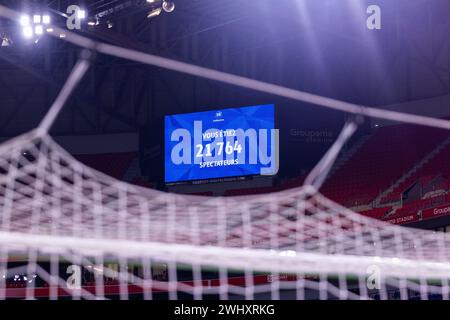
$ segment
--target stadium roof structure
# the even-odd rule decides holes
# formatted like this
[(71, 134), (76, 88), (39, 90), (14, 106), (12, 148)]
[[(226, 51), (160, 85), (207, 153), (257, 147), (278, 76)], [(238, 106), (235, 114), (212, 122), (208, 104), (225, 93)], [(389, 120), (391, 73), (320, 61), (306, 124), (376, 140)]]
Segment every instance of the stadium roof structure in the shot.
[[(176, 1), (176, 10), (148, 19), (149, 4), (139, 1), (112, 1), (86, 1), (87, 19), (79, 33), (104, 42), (152, 53), (278, 84), (360, 104), (378, 106), (445, 95), (450, 93), (448, 50), (449, 4), (446, 0), (423, 1), (379, 1), (383, 11), (383, 26), (381, 30), (370, 31), (365, 28), (366, 6), (365, 1), (258, 1), (258, 3), (237, 1)], [(216, 105), (236, 105), (236, 101), (224, 99), (232, 93), (248, 97), (249, 93), (187, 76), (182, 76), (156, 68), (143, 67), (121, 60), (101, 56), (90, 77), (79, 89), (85, 94), (74, 96), (73, 113), (65, 113), (61, 125), (54, 128), (57, 134), (87, 134), (125, 132), (134, 131), (145, 123), (157, 121), (165, 112), (178, 113)], [(10, 46), (0, 47), (0, 92), (3, 108), (0, 136), (13, 136), (31, 129), (43, 115), (74, 63), (78, 48), (48, 37), (26, 42), (23, 38), (18, 23), (0, 19), (0, 32), (13, 42)], [(64, 27), (65, 19), (62, 15), (71, 1), (14, 1), (2, 0), (0, 3), (23, 12), (48, 11), (56, 25)], [(88, 21), (103, 12), (109, 12), (100, 18), (99, 25), (89, 26)], [(427, 21), (414, 29), (411, 21)], [(114, 97), (108, 100), (109, 92), (116, 92)], [(112, 27), (108, 29), (108, 21), (114, 22)]]

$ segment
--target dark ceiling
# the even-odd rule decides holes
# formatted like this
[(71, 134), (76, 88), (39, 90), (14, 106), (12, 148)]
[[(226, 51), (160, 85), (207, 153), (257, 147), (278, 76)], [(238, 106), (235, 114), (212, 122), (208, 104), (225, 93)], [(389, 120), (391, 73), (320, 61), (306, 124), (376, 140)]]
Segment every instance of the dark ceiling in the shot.
[[(162, 12), (159, 16), (147, 19), (149, 11), (161, 5), (161, 0), (151, 4), (141, 0), (77, 1), (73, 0), (33, 1), (1, 0), (1, 4), (22, 12), (49, 12), (54, 24), (65, 27), (65, 18), (61, 15), (71, 3), (87, 9), (88, 17), (79, 33), (95, 39), (241, 75), (356, 103), (378, 106), (450, 94), (450, 19), (450, 0), (264, 0), (252, 1), (230, 0), (174, 0), (176, 7), (173, 13)], [(186, 112), (223, 106), (231, 106), (275, 99), (211, 82), (133, 63), (121, 59), (99, 56), (86, 80), (81, 86), (54, 130), (59, 134), (76, 134), (133, 131), (143, 125), (157, 121), (163, 114)], [(12, 45), (0, 48), (0, 95), (3, 99), (0, 114), (0, 136), (9, 136), (28, 130), (41, 118), (56, 95), (76, 60), (79, 50), (57, 39), (43, 37), (36, 42), (23, 39), (18, 22), (0, 18), (0, 36), (10, 38)], [(382, 30), (370, 30), (366, 29), (367, 5), (377, 3), (382, 9)], [(99, 25), (89, 27), (86, 23), (100, 15)]]

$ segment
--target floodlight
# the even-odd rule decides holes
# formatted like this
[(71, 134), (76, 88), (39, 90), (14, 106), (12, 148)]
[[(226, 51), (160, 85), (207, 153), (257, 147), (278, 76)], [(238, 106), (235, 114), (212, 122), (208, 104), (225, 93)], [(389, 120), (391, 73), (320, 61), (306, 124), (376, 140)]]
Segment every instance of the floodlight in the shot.
[(160, 15), (161, 11), (162, 13), (162, 8), (158, 7), (160, 8), (156, 8), (149, 12), (147, 16), (147, 18), (150, 18)]
[(33, 35), (33, 28), (30, 26), (25, 26), (23, 29), (23, 34), (25, 38), (31, 38)]
[(35, 30), (34, 30), (36, 35), (42, 35), (43, 33), (43, 26), (41, 25), (37, 25), (35, 26)]
[(30, 23), (30, 18), (29, 16), (24, 14), (20, 18), (20, 22), (21, 26), (26, 27), (24, 26), (28, 26)]
[(163, 1), (162, 7), (164, 11), (170, 13), (174, 11), (175, 7), (175, 3), (171, 1)]

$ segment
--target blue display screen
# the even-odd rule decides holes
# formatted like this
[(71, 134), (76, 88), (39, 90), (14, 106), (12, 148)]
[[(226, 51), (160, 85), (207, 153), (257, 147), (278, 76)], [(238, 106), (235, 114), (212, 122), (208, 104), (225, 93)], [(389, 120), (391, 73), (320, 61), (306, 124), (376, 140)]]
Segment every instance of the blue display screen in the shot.
[(274, 175), (278, 170), (278, 135), (275, 125), (274, 117), (275, 109), (273, 104), (262, 105), (175, 115), (165, 116), (165, 183), (253, 175)]

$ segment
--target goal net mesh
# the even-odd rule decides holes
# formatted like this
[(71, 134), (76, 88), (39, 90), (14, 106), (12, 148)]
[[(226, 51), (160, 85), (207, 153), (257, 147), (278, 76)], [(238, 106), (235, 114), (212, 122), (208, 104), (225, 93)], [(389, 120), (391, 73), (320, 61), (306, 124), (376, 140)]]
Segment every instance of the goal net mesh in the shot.
[(146, 298), (168, 297), (173, 299), (181, 297), (256, 298), (328, 299), (377, 298), (429, 298), (433, 295), (448, 299), (450, 271), (450, 238), (445, 234), (399, 227), (364, 217), (328, 200), (309, 186), (260, 196), (217, 198), (177, 195), (139, 188), (113, 179), (83, 165), (68, 154), (47, 135), (33, 131), (0, 146), (0, 240), (1, 272), (0, 298), (36, 298), (43, 297), (106, 298), (114, 296), (128, 298), (132, 295), (140, 295)]
[[(206, 197), (179, 195), (141, 188), (113, 179), (78, 162), (49, 136), (48, 131), (78, 82), (88, 68), (90, 56), (84, 54), (74, 69), (50, 110), (37, 129), (0, 145), (0, 299), (19, 298), (120, 299), (205, 299), (209, 298), (232, 299), (448, 299), (450, 274), (450, 238), (447, 234), (401, 227), (365, 217), (333, 202), (320, 194), (320, 186), (345, 141), (357, 129), (355, 124), (347, 124), (337, 141), (308, 177), (305, 186), (270, 194), (239, 197)], [(450, 129), (450, 121), (429, 118), (360, 106), (139, 52), (96, 42), (55, 27), (55, 34), (66, 33), (64, 40), (86, 49), (163, 68), (356, 114)], [(15, 19), (20, 16), (16, 13), (0, 5), (0, 16)]]

